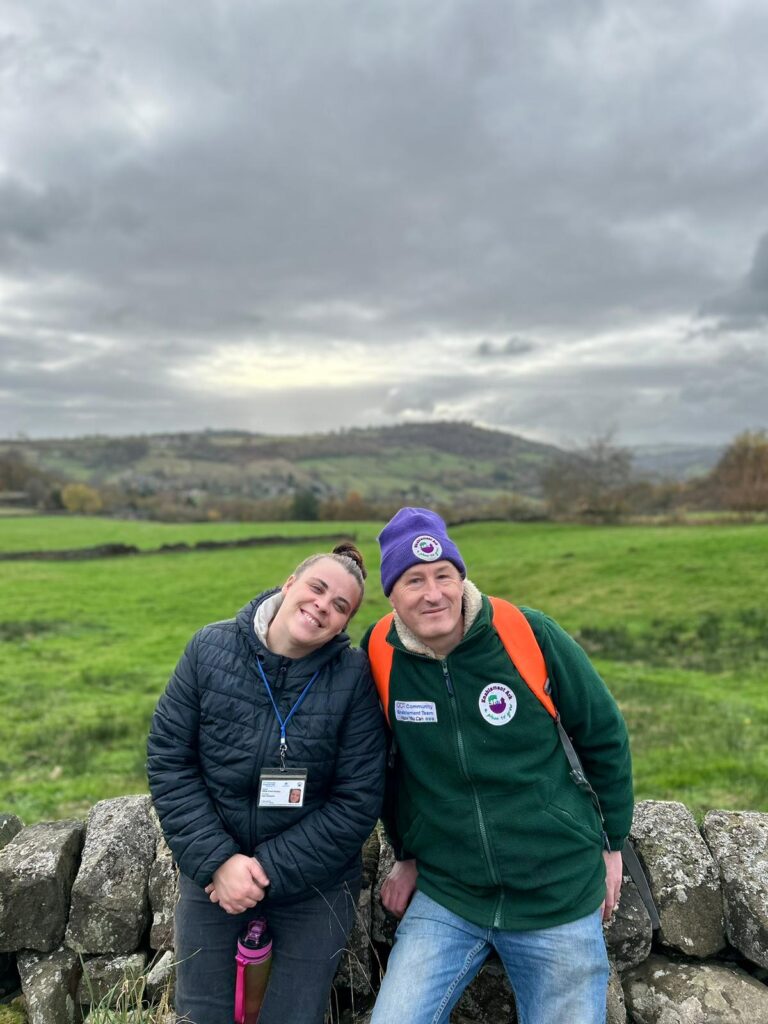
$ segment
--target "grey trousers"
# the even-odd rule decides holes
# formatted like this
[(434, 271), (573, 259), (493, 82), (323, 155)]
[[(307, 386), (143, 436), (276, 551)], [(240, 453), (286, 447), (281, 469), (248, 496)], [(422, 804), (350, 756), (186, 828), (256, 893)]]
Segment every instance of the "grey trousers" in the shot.
[[(334, 887), (298, 903), (270, 905), (268, 899), (261, 910), (267, 919), (273, 941), (272, 970), (258, 1024), (322, 1024), (334, 975), (353, 922), (361, 882), (357, 880)], [(177, 966), (175, 1006), (180, 1019), (195, 1024), (233, 1024), (236, 942), (245, 924), (257, 914), (252, 910), (236, 915), (228, 914), (210, 900), (199, 886), (180, 875), (180, 897), (175, 916), (175, 955)]]

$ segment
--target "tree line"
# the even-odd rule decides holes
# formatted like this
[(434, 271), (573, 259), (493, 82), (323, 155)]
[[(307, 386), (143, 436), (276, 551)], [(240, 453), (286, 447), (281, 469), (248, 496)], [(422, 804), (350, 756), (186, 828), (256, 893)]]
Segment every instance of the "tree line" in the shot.
[(768, 511), (768, 434), (764, 431), (744, 431), (733, 440), (710, 472), (689, 481), (669, 481), (655, 482), (639, 478), (633, 473), (631, 452), (612, 443), (610, 436), (599, 437), (577, 453), (578, 459), (558, 460), (543, 473), (542, 486), (548, 514), (553, 517), (614, 522), (632, 515), (652, 515), (684, 510), (722, 510), (751, 513)]

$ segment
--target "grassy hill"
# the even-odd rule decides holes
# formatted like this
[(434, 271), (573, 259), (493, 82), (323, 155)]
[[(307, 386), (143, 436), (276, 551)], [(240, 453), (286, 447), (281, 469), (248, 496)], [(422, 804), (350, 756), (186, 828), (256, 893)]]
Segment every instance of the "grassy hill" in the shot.
[[(160, 524), (91, 519), (41, 517), (0, 522), (0, 549), (66, 548), (116, 540), (146, 549), (165, 543), (284, 533), (284, 546), (78, 562), (19, 562), (0, 564), (0, 809), (20, 813), (27, 821), (82, 813), (97, 798), (144, 790), (145, 737), (152, 709), (186, 641), (201, 624), (231, 615), (260, 589), (283, 580), (298, 561), (318, 546), (289, 537), (343, 528), (355, 533), (372, 570), (366, 599), (350, 630), (355, 640), (387, 607), (378, 585), (377, 523)], [(767, 526), (625, 527), (481, 523), (453, 530), (476, 583), (491, 593), (546, 610), (583, 641), (616, 696), (630, 725), (638, 796), (683, 800), (699, 811), (714, 806), (768, 810), (768, 614), (763, 573), (768, 556)]]
[(210, 432), (119, 438), (102, 437), (6, 442), (0, 448), (16, 449), (38, 468), (81, 482), (102, 486), (111, 484), (147, 492), (166, 489), (200, 490), (233, 497), (264, 498), (293, 492), (298, 488), (313, 490), (318, 496), (343, 495), (353, 490), (370, 500), (401, 499), (441, 502), (457, 492), (483, 499), (511, 491), (533, 496), (539, 495), (539, 474), (561, 454), (556, 448), (497, 431), (487, 430), (461, 423), (444, 423), (361, 430), (293, 437), (278, 437), (237, 432)]
[[(113, 486), (125, 494), (143, 497), (166, 494), (195, 501), (201, 495), (232, 501), (264, 501), (293, 495), (298, 491), (312, 492), (318, 499), (343, 498), (351, 492), (381, 509), (396, 504), (455, 504), (472, 514), (472, 508), (488, 510), (492, 502), (518, 496), (535, 503), (541, 496), (541, 475), (554, 465), (578, 458), (550, 445), (537, 443), (509, 433), (480, 428), (467, 423), (443, 422), (348, 430), (325, 434), (283, 437), (236, 432), (208, 432), (119, 437), (94, 437), (0, 442), (0, 453), (15, 452), (42, 473), (103, 488)], [(667, 447), (642, 452), (637, 467), (645, 475), (687, 475), (686, 466), (704, 467), (708, 456), (702, 449), (691, 449), (686, 465), (686, 449), (677, 445), (671, 454)]]

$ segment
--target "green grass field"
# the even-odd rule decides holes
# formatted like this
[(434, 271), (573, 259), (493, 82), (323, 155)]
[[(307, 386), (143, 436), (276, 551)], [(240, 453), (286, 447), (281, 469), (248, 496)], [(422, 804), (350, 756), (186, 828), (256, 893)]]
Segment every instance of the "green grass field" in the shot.
[(182, 524), (130, 521), (103, 518), (71, 516), (32, 516), (28, 517), (10, 517), (0, 521), (0, 552), (12, 552), (82, 548), (111, 543), (131, 544), (142, 550), (157, 548), (165, 544), (184, 542), (191, 545), (202, 540), (226, 540), (277, 535), (286, 536), (331, 534), (357, 531), (357, 524), (340, 522), (312, 523), (283, 522), (229, 523), (200, 523)]
[[(768, 810), (768, 610), (765, 581), (768, 550), (767, 526), (626, 527), (600, 528), (545, 524), (483, 523), (453, 530), (474, 580), (483, 590), (548, 611), (585, 643), (625, 713), (632, 735), (638, 798), (682, 799), (698, 813), (712, 807)], [(189, 635), (206, 622), (231, 615), (257, 591), (281, 581), (317, 544), (290, 543), (275, 547), (69, 563), (26, 561), (0, 564), (0, 811), (18, 812), (25, 821), (82, 814), (99, 798), (144, 790), (144, 745), (152, 709)], [(289, 523), (167, 525), (94, 519), (38, 518), (0, 519), (0, 550), (79, 547), (116, 540), (149, 549), (167, 543), (264, 535), (353, 532), (372, 569), (368, 596), (350, 630), (354, 639), (387, 607), (378, 585), (377, 523)]]

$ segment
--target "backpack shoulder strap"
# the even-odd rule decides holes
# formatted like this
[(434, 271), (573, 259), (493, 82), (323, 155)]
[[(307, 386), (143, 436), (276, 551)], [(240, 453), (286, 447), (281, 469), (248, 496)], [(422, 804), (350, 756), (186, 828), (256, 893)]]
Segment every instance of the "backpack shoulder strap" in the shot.
[(385, 715), (389, 725), (389, 686), (394, 650), (386, 639), (393, 620), (393, 613), (389, 613), (379, 620), (374, 626), (369, 639), (367, 652), (374, 681)]
[[(528, 687), (545, 708), (552, 718), (557, 719), (557, 712), (549, 691), (549, 683), (545, 661), (533, 631), (525, 616), (515, 605), (498, 598), (490, 597), (494, 625), (507, 653)], [(389, 684), (394, 651), (386, 639), (393, 619), (391, 612), (376, 623), (370, 635), (368, 646), (368, 655), (374, 681), (389, 724)]]
[(529, 622), (518, 607), (502, 599), (489, 597), (493, 615), (493, 623), (508, 655), (530, 690), (541, 703), (553, 719), (558, 719), (558, 713), (551, 696), (546, 665), (543, 655)]

